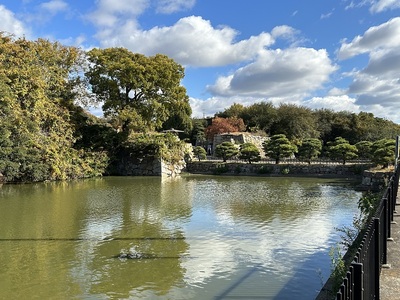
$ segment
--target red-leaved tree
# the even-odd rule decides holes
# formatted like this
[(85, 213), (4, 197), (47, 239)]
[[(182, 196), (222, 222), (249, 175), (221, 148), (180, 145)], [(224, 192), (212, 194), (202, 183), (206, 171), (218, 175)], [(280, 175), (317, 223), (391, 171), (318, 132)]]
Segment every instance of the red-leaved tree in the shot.
[(242, 119), (233, 117), (234, 118), (227, 118), (215, 117), (212, 121), (211, 125), (207, 127), (205, 131), (207, 138), (212, 140), (215, 135), (218, 134), (234, 132), (240, 132), (245, 131), (245, 127), (246, 128)]

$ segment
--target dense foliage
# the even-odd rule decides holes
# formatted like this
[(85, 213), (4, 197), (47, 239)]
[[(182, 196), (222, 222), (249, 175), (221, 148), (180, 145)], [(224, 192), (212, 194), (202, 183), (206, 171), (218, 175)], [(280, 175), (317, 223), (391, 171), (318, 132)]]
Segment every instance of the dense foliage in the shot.
[(223, 159), (223, 163), (224, 162), (228, 161), (226, 160), (235, 156), (239, 153), (239, 150), (233, 143), (229, 142), (224, 142), (216, 146), (216, 148), (215, 152), (216, 156), (221, 158)]
[(207, 121), (203, 119), (193, 119), (192, 122), (193, 129), (192, 129), (190, 141), (194, 145), (206, 146), (207, 142), (206, 134), (205, 133), (205, 129), (207, 126)]
[(358, 150), (356, 146), (352, 145), (345, 139), (341, 137), (337, 137), (334, 141), (328, 143), (329, 150), (329, 154), (332, 159), (337, 159), (341, 160), (343, 164), (345, 164), (347, 160), (355, 158), (359, 155), (357, 155)]
[[(150, 130), (174, 127), (189, 131), (192, 125), (190, 108), (185, 88), (180, 85), (184, 72), (183, 68), (164, 55), (149, 57), (132, 53), (123, 48), (94, 49), (86, 53), (74, 47), (68, 47), (41, 39), (33, 41), (0, 34), (0, 177), (7, 182), (26, 182), (88, 177), (101, 175), (111, 171), (122, 152), (138, 155), (153, 155), (174, 162), (181, 158), (183, 149), (175, 136), (165, 135), (148, 135)], [(85, 112), (78, 104), (102, 102), (106, 119), (100, 119)], [(133, 132), (144, 132), (147, 134), (132, 136)]]
[(394, 161), (395, 157), (395, 140), (393, 139), (382, 139), (375, 142), (371, 145), (371, 155), (372, 159), (376, 164), (381, 165), (384, 167), (386, 167)]
[(251, 143), (244, 143), (240, 145), (239, 152), (239, 158), (245, 160), (249, 163), (260, 161), (261, 158), (259, 149), (253, 144)]
[(225, 133), (240, 132), (245, 130), (245, 126), (243, 120), (235, 117), (227, 118), (216, 117), (212, 119), (212, 124), (208, 126), (205, 130), (206, 136), (209, 139), (211, 139), (217, 134)]
[(190, 116), (191, 110), (185, 88), (180, 83), (184, 76), (184, 68), (165, 55), (158, 54), (152, 57), (147, 57), (141, 54), (131, 52), (124, 48), (115, 48), (99, 49), (95, 48), (88, 52), (89, 63), (89, 69), (86, 73), (87, 77), (98, 102), (103, 103), (103, 109), (105, 116), (111, 117), (122, 130), (127, 132), (152, 130), (171, 127), (190, 130), (191, 124)]
[(185, 152), (185, 143), (171, 133), (164, 134), (162, 133), (137, 133), (135, 134), (131, 134), (127, 140), (119, 146), (119, 151), (128, 152), (128, 156), (141, 159), (151, 157), (161, 158), (165, 161), (175, 164), (180, 162), (184, 156)]
[[(356, 158), (372, 160), (375, 164), (384, 167), (394, 163), (395, 152), (395, 137), (400, 135), (400, 125), (388, 120), (376, 117), (371, 113), (361, 112), (357, 114), (345, 111), (334, 112), (328, 109), (319, 109), (315, 110), (290, 104), (282, 104), (276, 107), (271, 102), (261, 102), (246, 106), (235, 103), (224, 111), (216, 114), (216, 118), (235, 118), (243, 121), (246, 128), (245, 131), (268, 136), (284, 135), (291, 144), (298, 147), (298, 151), (292, 151), (296, 157), (309, 162), (319, 156), (332, 158), (346, 164), (346, 160)], [(268, 157), (280, 160), (281, 156), (278, 148), (266, 153)], [(223, 124), (223, 119), (218, 121)]]
[(298, 152), (297, 156), (301, 159), (304, 159), (310, 164), (312, 160), (318, 157), (321, 153), (322, 147), (322, 143), (319, 139), (313, 138), (309, 138), (302, 141), (298, 148)]
[(29, 41), (25, 39), (14, 40), (11, 36), (0, 35), (0, 171), (7, 181), (33, 181), (54, 180), (101, 175), (104, 171), (107, 164), (107, 156), (102, 151), (84, 151), (73, 148), (76, 138), (74, 134), (74, 125), (70, 118), (74, 112), (74, 102), (80, 83), (79, 73), (82, 54), (78, 49), (71, 47), (65, 47), (57, 43), (51, 43), (45, 40)]
[(278, 134), (273, 136), (268, 140), (267, 140), (263, 143), (263, 147), (265, 152), (268, 157), (275, 159), (276, 164), (280, 164), (278, 163), (282, 160), (281, 159), (290, 157), (294, 155), (297, 151), (297, 146), (290, 142), (288, 138), (283, 134)]
[(294, 142), (310, 138), (319, 138), (325, 146), (329, 141), (333, 141), (337, 137), (342, 137), (347, 140), (353, 145), (361, 141), (369, 141), (373, 142), (385, 138), (393, 139), (400, 134), (400, 126), (391, 121), (376, 117), (371, 113), (361, 112), (357, 114), (345, 111), (336, 112), (328, 109), (321, 109), (313, 110), (300, 106), (288, 104), (282, 104), (277, 107), (269, 102), (260, 102), (248, 106), (244, 106), (239, 104), (234, 104), (222, 112), (217, 113), (216, 116), (226, 118), (236, 117), (242, 119), (246, 127), (246, 131), (253, 132), (263, 131), (270, 136), (278, 134), (285, 134), (288, 139)]
[(201, 146), (197, 146), (193, 148), (193, 154), (198, 160), (199, 161), (206, 158), (206, 150)]

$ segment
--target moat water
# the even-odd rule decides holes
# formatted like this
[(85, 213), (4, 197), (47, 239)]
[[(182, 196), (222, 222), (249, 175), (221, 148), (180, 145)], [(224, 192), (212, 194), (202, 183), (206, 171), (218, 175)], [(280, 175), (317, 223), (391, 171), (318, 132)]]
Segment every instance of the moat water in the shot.
[(329, 252), (341, 240), (337, 228), (350, 225), (357, 210), (357, 202), (362, 193), (354, 190), (354, 182), (344, 179), (199, 176), (191, 175), (172, 180), (146, 177), (110, 177), (69, 182), (16, 185), (3, 185), (0, 189), (0, 299), (314, 299), (329, 275), (331, 267)]

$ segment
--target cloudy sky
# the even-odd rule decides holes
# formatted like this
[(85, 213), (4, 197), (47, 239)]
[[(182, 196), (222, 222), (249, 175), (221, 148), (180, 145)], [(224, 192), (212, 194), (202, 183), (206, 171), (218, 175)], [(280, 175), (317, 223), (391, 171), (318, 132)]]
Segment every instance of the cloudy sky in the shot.
[(250, 104), (262, 101), (269, 101), (277, 105), (281, 103), (291, 103), (312, 108), (328, 108), (355, 112), (364, 111), (400, 123), (400, 57), (400, 0), (279, 0), (274, 1), (258, 0), (245, 1), (235, 0), (59, 0), (42, 1), (38, 0), (0, 0), (0, 30), (33, 39), (41, 37), (86, 49), (94, 47), (125, 47), (134, 52), (150, 55), (161, 53), (168, 55), (184, 66), (186, 75), (183, 83), (189, 95), (194, 117), (211, 116), (235, 103)]

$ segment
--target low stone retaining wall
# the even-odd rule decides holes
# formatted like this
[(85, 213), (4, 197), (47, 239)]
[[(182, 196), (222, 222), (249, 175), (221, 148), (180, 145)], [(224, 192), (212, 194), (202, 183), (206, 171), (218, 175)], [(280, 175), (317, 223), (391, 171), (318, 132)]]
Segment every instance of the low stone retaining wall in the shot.
[(391, 176), (392, 176), (394, 172), (385, 171), (381, 172), (377, 171), (370, 171), (366, 170), (363, 174), (363, 177), (361, 185), (362, 186), (372, 190), (380, 190), (387, 186)]
[(189, 173), (206, 174), (246, 175), (272, 175), (274, 176), (281, 175), (322, 176), (333, 176), (337, 177), (346, 176), (363, 176), (363, 171), (371, 167), (371, 165), (359, 164), (340, 165), (306, 164), (271, 164), (255, 163), (251, 164), (241, 163), (234, 163), (212, 162), (204, 161), (198, 162), (194, 161), (187, 164), (185, 171)]
[(171, 164), (158, 158), (135, 159), (123, 158), (119, 163), (117, 167), (116, 174), (124, 176), (159, 176), (172, 177), (176, 176), (180, 174), (185, 165), (184, 161), (177, 164)]
[(183, 161), (177, 164), (170, 164), (160, 159), (153, 158), (141, 159), (130, 159), (124, 158), (119, 164), (117, 170), (118, 175), (131, 176), (155, 176), (174, 177), (179, 175), (182, 171), (195, 174), (247, 175), (258, 176), (310, 176), (333, 177), (352, 177), (357, 176), (362, 177), (362, 181), (359, 187), (366, 190), (379, 190), (386, 186), (393, 172), (384, 172), (368, 171), (372, 164), (346, 164), (348, 165), (336, 164), (329, 165), (321, 164), (280, 164), (256, 163), (250, 164), (246, 163), (228, 162), (227, 163), (211, 161), (193, 161), (186, 164)]

